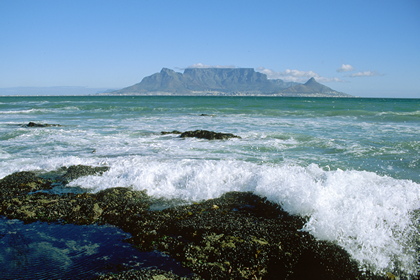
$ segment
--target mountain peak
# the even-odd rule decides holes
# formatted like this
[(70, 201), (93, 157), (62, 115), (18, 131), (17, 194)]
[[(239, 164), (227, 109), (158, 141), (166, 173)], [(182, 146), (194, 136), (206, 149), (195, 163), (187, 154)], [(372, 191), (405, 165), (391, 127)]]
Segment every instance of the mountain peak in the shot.
[(170, 74), (175, 73), (175, 71), (171, 69), (167, 68), (162, 68), (160, 72), (162, 74)]
[(317, 82), (314, 77), (312, 77), (304, 84), (302, 84), (290, 87), (282, 91), (283, 93), (292, 94), (300, 96), (327, 97), (350, 97), (350, 95), (344, 93), (338, 92), (328, 87)]
[(316, 78), (312, 77), (304, 84), (307, 85), (314, 84), (318, 84), (318, 82), (314, 79)]

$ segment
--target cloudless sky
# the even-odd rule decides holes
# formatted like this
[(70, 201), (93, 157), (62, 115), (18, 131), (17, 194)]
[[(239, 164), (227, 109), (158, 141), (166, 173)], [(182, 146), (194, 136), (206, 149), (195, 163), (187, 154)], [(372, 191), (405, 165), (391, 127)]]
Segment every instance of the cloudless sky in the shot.
[(269, 78), (279, 78), (289, 81), (306, 82), (312, 75), (320, 82), (336, 90), (362, 97), (420, 97), (420, 0), (359, 0), (303, 1), (193, 0), (32, 0), (0, 0), (0, 88), (18, 87), (82, 86), (96, 88), (121, 88), (140, 82), (144, 77), (160, 71), (163, 66), (181, 72), (184, 68), (194, 66), (228, 66), (253, 68), (267, 74)]

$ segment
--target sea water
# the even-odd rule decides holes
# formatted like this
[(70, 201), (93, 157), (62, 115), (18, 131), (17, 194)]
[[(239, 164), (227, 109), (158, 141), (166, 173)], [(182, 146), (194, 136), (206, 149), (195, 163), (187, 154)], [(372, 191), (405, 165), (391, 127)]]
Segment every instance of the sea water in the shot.
[(0, 279), (93, 279), (99, 274), (115, 273), (125, 269), (140, 269), (147, 267), (169, 269), (182, 276), (188, 275), (189, 271), (183, 268), (170, 257), (156, 251), (152, 252), (140, 252), (124, 240), (132, 236), (112, 226), (57, 224), (51, 224), (38, 222), (29, 224), (16, 220), (10, 220), (0, 217)]
[[(332, 241), (347, 250), (363, 269), (369, 269), (379, 273), (391, 272), (416, 277), (419, 266), (420, 150), (420, 99), (302, 98), (260, 97), (90, 96), (53, 96), (47, 97), (0, 97), (0, 178), (17, 171), (52, 171), (61, 167), (80, 164), (111, 167), (104, 175), (82, 177), (71, 182), (70, 186), (86, 188), (90, 193), (113, 187), (126, 187), (146, 191), (154, 197), (175, 199), (185, 203), (214, 198), (230, 191), (250, 191), (277, 203), (290, 213), (307, 217), (307, 222), (302, 229), (319, 239)], [(199, 129), (235, 134), (241, 137), (227, 140), (183, 139), (176, 134), (161, 134), (162, 131), (185, 131)], [(24, 127), (29, 122), (56, 124), (61, 126), (41, 127)]]

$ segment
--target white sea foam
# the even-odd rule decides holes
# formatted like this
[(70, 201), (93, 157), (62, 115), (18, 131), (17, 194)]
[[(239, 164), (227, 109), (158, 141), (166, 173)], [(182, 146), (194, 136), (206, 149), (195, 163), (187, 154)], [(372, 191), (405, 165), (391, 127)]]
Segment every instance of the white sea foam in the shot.
[(379, 272), (394, 271), (414, 275), (417, 268), (417, 257), (415, 241), (419, 234), (413, 221), (413, 211), (420, 208), (420, 185), (408, 180), (401, 180), (380, 176), (371, 172), (334, 170), (327, 171), (314, 164), (305, 167), (293, 165), (263, 165), (238, 161), (184, 160), (157, 161), (151, 158), (137, 157), (113, 159), (106, 163), (111, 165), (111, 169), (102, 176), (88, 176), (73, 181), (70, 185), (87, 187), (95, 191), (117, 186), (130, 187), (140, 190), (146, 189), (153, 196), (195, 201), (217, 197), (228, 191), (251, 191), (279, 204), (290, 213), (308, 217), (308, 221), (303, 229), (320, 239), (333, 241), (344, 248), (364, 267)]
[(26, 109), (24, 110), (12, 110), (4, 111), (0, 111), (0, 114), (6, 114), (4, 115), (13, 114), (27, 114), (39, 112), (42, 112), (42, 110), (32, 109)]

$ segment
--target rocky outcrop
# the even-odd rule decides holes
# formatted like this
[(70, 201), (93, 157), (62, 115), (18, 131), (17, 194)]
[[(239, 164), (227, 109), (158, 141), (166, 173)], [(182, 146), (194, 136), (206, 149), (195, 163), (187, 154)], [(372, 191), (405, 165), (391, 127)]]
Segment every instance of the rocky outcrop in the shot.
[(17, 172), (7, 176), (0, 180), (0, 198), (5, 199), (10, 198), (31, 192), (40, 190), (51, 189), (51, 184), (52, 182), (46, 179), (38, 177), (34, 172), (22, 171), (24, 172)]
[[(54, 181), (45, 179), (30, 172), (17, 172), (3, 178), (0, 182), (0, 214), (12, 219), (19, 219), (25, 221), (33, 221), (56, 222), (62, 221), (68, 223), (81, 224), (104, 223), (115, 224), (117, 219), (120, 224), (126, 217), (134, 216), (148, 209), (150, 204), (149, 199), (145, 192), (133, 191), (126, 188), (115, 188), (102, 191), (95, 194), (87, 193), (76, 193), (56, 194), (38, 190), (49, 190), (53, 188), (54, 184), (66, 184), (68, 181), (62, 177), (57, 177)], [(86, 167), (86, 172), (83, 174), (92, 174), (94, 167)], [(84, 166), (69, 167), (69, 170), (76, 169), (82, 170)], [(78, 177), (73, 174), (73, 178)], [(126, 213), (129, 215), (122, 215)]]
[(174, 131), (163, 131), (162, 130), (161, 135), (174, 134), (181, 134), (183, 133), (177, 130), (172, 130)]
[(205, 279), (356, 279), (361, 276), (356, 263), (350, 259), (345, 251), (330, 243), (317, 241), (307, 233), (300, 231), (304, 223), (303, 219), (288, 214), (275, 205), (260, 197), (249, 193), (242, 193), (234, 192), (226, 194), (219, 198), (206, 201), (198, 204), (176, 207), (157, 212), (151, 212), (149, 220), (155, 221), (154, 225), (147, 223), (140, 223), (132, 228), (131, 232), (133, 236), (131, 242), (142, 246), (143, 250), (158, 250), (168, 253)]
[(57, 124), (46, 124), (31, 122), (30, 122), (27, 124), (21, 126), (28, 127), (58, 127), (62, 125)]
[(181, 134), (180, 137), (183, 138), (192, 137), (197, 138), (201, 138), (211, 140), (226, 140), (232, 138), (242, 138), (238, 136), (233, 134), (227, 133), (219, 133), (211, 131), (203, 130), (196, 130), (194, 131), (187, 131)]
[(242, 137), (233, 134), (227, 133), (222, 133), (205, 130), (201, 130), (189, 131), (181, 132), (177, 130), (172, 130), (174, 131), (162, 131), (161, 133), (162, 135), (173, 134), (179, 134), (181, 138), (200, 138), (210, 140), (226, 140), (232, 138), (240, 138)]
[[(279, 205), (271, 203), (264, 198), (247, 192), (230, 192), (216, 199), (212, 199), (189, 205), (176, 206), (160, 210), (151, 210), (155, 200), (142, 191), (136, 191), (126, 188), (112, 188), (97, 193), (67, 194), (53, 194), (42, 191), (54, 185), (52, 181), (44, 179), (45, 175), (19, 171), (0, 180), (0, 215), (29, 222), (42, 221), (81, 224), (109, 224), (114, 225), (131, 234), (129, 241), (140, 250), (149, 252), (155, 250), (165, 253), (181, 263), (195, 273), (189, 279), (382, 279), (369, 274), (360, 272), (357, 265), (344, 250), (329, 242), (315, 240), (311, 235), (300, 230), (305, 222), (303, 218), (290, 215), (281, 209)], [(97, 279), (151, 279), (182, 278), (168, 272), (145, 270), (128, 271), (101, 276)], [(66, 170), (84, 170), (76, 174), (85, 174), (99, 171), (92, 168), (77, 166)], [(66, 182), (62, 178), (58, 182)]]
[(118, 273), (112, 273), (105, 275), (101, 275), (95, 279), (102, 280), (125, 280), (129, 279), (134, 280), (181, 280), (185, 279), (194, 280), (201, 280), (202, 278), (197, 275), (193, 275), (185, 277), (182, 277), (175, 274), (173, 272), (156, 269), (142, 269), (138, 270), (133, 269)]
[(108, 171), (109, 167), (105, 166), (99, 167), (93, 167), (82, 165), (74, 165), (76, 166), (71, 166), (67, 168), (61, 170), (65, 170), (65, 174), (61, 176), (64, 181), (70, 181), (76, 179), (80, 177), (92, 175), (102, 175), (102, 173)]

